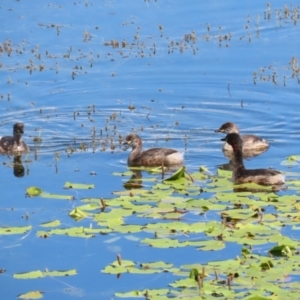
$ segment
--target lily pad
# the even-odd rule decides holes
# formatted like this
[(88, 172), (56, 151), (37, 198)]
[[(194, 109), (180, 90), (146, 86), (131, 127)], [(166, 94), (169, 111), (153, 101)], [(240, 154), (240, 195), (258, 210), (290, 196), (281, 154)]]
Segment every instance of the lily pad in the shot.
[(185, 167), (183, 166), (180, 168), (168, 178), (163, 180), (165, 182), (178, 180), (178, 179), (186, 177), (185, 176)]
[(20, 299), (29, 299), (27, 300), (34, 299), (39, 299), (43, 298), (43, 293), (39, 291), (32, 291), (25, 294), (22, 294), (17, 297)]
[(61, 199), (62, 200), (73, 200), (75, 199), (74, 196), (70, 195), (62, 195), (47, 193), (43, 192), (39, 195), (43, 198)]
[(92, 189), (96, 186), (93, 184), (86, 184), (76, 183), (66, 182), (64, 186), (64, 188), (71, 189)]
[(37, 271), (33, 271), (29, 272), (19, 273), (13, 274), (13, 278), (20, 279), (33, 279), (45, 277), (44, 273), (42, 271), (38, 270)]
[(61, 222), (58, 220), (53, 221), (44, 223), (43, 223), (39, 226), (46, 227), (56, 227), (61, 225)]
[(40, 188), (32, 186), (32, 187), (27, 188), (26, 191), (26, 195), (29, 197), (35, 197), (41, 195), (42, 191), (43, 192)]
[(24, 226), (22, 227), (6, 227), (0, 228), (0, 235), (4, 235), (19, 234), (23, 234), (32, 229), (32, 226)]

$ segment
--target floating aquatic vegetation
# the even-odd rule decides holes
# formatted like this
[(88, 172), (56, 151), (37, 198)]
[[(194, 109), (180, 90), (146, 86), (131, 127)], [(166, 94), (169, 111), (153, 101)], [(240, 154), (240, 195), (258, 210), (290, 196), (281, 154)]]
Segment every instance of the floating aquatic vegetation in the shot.
[(62, 195), (56, 194), (46, 193), (44, 192), (40, 194), (40, 197), (45, 198), (57, 199), (64, 200), (75, 200), (74, 196), (70, 195)]
[(18, 234), (22, 234), (26, 233), (31, 230), (32, 230), (32, 226), (22, 226), (20, 227), (4, 227), (0, 228), (0, 235), (7, 235)]
[(88, 214), (87, 214), (82, 210), (77, 207), (76, 208), (72, 210), (69, 214), (69, 216), (76, 220), (77, 221), (79, 221), (85, 218), (86, 217), (88, 217)]
[(45, 270), (47, 271), (41, 271), (39, 270), (21, 273), (15, 273), (13, 276), (14, 278), (19, 279), (32, 279), (41, 278), (49, 276), (54, 277), (69, 276), (76, 275), (78, 274), (76, 270), (74, 269), (70, 270), (62, 271), (51, 271)]
[(43, 191), (39, 188), (33, 186), (26, 189), (26, 196), (31, 197), (39, 196), (42, 192)]
[(280, 163), (282, 164), (280, 165), (291, 167), (298, 165), (299, 165), (300, 161), (300, 155), (293, 155), (288, 157)]
[(64, 186), (64, 188), (71, 189), (91, 189), (95, 188), (95, 185), (93, 184), (86, 184), (76, 183), (66, 182)]
[[(270, 257), (266, 257), (253, 254), (246, 248), (242, 248), (242, 256), (234, 259), (216, 261), (205, 264), (195, 264), (183, 265), (177, 268), (172, 264), (163, 263), (163, 271), (172, 273), (176, 276), (185, 277), (177, 280), (169, 284), (169, 289), (159, 289), (155, 290), (155, 299), (162, 299), (179, 298), (184, 296), (185, 299), (193, 299), (221, 297), (239, 299), (269, 299), (269, 294), (275, 294), (282, 299), (289, 297), (296, 300), (300, 287), (298, 282), (291, 283), (284, 280), (288, 274), (299, 275), (299, 269), (295, 268), (299, 261), (298, 257), (292, 250), (285, 246), (281, 246), (269, 250), (274, 251), (285, 249), (289, 254), (289, 258), (288, 262), (285, 258), (279, 258), (273, 261)], [(130, 260), (130, 264), (124, 264), (124, 266), (117, 261), (105, 268), (102, 272), (112, 274), (131, 273), (129, 269), (136, 270), (136, 264)], [(118, 297), (139, 297), (152, 294), (152, 289), (140, 291), (136, 290), (122, 293), (118, 292), (114, 294)], [(141, 274), (147, 274), (147, 272), (142, 273), (141, 267), (149, 264), (141, 264), (139, 270)], [(122, 272), (120, 273), (114, 272), (117, 270)], [(281, 268), (284, 263), (285, 267)], [(161, 298), (157, 295), (163, 296)]]
[(45, 227), (56, 227), (61, 225), (61, 224), (60, 220), (56, 220), (54, 221), (48, 222), (40, 224), (40, 226)]
[(34, 197), (39, 196), (43, 198), (61, 199), (64, 200), (73, 200), (75, 199), (74, 196), (68, 195), (63, 195), (47, 193), (42, 191), (43, 190), (37, 187), (30, 187), (26, 189), (26, 196), (29, 197)]
[(18, 298), (21, 299), (39, 299), (43, 298), (43, 296), (44, 292), (36, 291), (31, 291), (29, 292), (28, 292), (24, 294), (19, 295)]
[[(131, 291), (114, 294), (119, 297), (137, 297), (153, 295), (156, 299), (165, 299), (183, 297), (196, 300), (200, 295), (207, 297), (223, 297), (241, 299), (258, 295), (263, 298), (274, 291), (282, 297), (291, 296), (297, 287), (281, 282), (278, 286), (278, 275), (284, 259), (288, 259), (290, 264), (285, 274), (300, 275), (296, 267), (298, 263), (297, 251), (300, 247), (300, 243), (296, 240), (286, 237), (282, 232), (283, 226), (290, 225), (292, 230), (299, 230), (300, 212), (297, 194), (282, 195), (271, 188), (252, 184), (238, 185), (244, 189), (237, 191), (231, 181), (231, 171), (219, 170), (216, 175), (212, 175), (207, 168), (191, 174), (186, 173), (185, 167), (182, 167), (165, 179), (161, 179), (162, 169), (147, 176), (138, 178), (144, 187), (127, 190), (114, 191), (111, 198), (84, 198), (80, 200), (83, 204), (72, 208), (69, 212), (69, 216), (79, 222), (86, 218), (90, 218), (90, 227), (81, 226), (64, 228), (59, 220), (42, 224), (41, 227), (56, 227), (48, 230), (35, 232), (38, 237), (49, 238), (54, 235), (63, 235), (68, 237), (95, 238), (100, 235), (117, 235), (105, 241), (111, 243), (130, 233), (130, 239), (136, 243), (162, 249), (192, 247), (201, 253), (226, 249), (229, 242), (243, 247), (240, 258), (210, 262), (200, 266), (196, 264), (178, 267), (169, 262), (159, 262), (139, 263), (129, 260), (122, 261), (121, 258), (105, 267), (101, 272), (119, 276), (123, 273), (142, 274), (170, 273), (183, 278), (170, 283), (168, 288), (153, 290)], [(2, 228), (2, 234), (25, 233), (33, 228), (27, 227), (17, 230)], [(77, 184), (66, 182), (65, 187), (92, 189), (95, 185)], [(256, 255), (255, 247), (263, 244), (269, 256)], [(134, 175), (134, 170), (113, 174), (126, 179)], [(16, 275), (22, 277), (32, 276), (36, 278), (46, 276), (43, 272), (37, 271), (32, 274)], [(33, 188), (31, 194), (40, 196), (55, 195), (44, 193), (41, 189)], [(298, 180), (287, 183), (297, 191)], [(134, 223), (133, 220), (143, 220), (143, 225)], [(261, 281), (265, 283), (266, 289), (262, 291)]]

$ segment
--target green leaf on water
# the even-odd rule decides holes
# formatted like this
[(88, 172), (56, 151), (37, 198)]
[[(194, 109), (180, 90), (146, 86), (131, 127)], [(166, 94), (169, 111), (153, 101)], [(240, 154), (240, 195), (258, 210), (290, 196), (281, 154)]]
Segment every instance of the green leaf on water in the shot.
[(94, 203), (90, 203), (80, 206), (76, 207), (79, 209), (84, 211), (88, 211), (100, 209), (102, 208), (99, 203), (99, 198), (98, 200), (98, 204)]
[(209, 241), (205, 241), (193, 242), (194, 241), (186, 242), (190, 245), (198, 247), (202, 247), (197, 250), (207, 251), (215, 251), (223, 249), (225, 247), (225, 243), (223, 241), (215, 240), (207, 240)]
[(282, 245), (281, 245), (273, 247), (269, 252), (273, 255), (276, 256), (290, 256), (292, 255), (292, 251), (290, 251), (296, 249), (292, 246)]
[(128, 269), (128, 272), (134, 274), (151, 274), (160, 273), (163, 271), (156, 269), (142, 269), (133, 267), (133, 268)]
[(168, 289), (158, 289), (154, 290), (150, 289), (146, 289), (148, 290), (144, 290), (140, 291), (136, 290), (128, 292), (121, 293), (119, 292), (115, 293), (116, 298), (117, 297), (124, 298), (138, 298), (145, 299), (145, 295), (147, 294), (151, 299), (164, 300), (166, 300), (170, 298), (162, 295), (167, 295), (169, 291)]
[(43, 198), (61, 199), (62, 200), (73, 200), (75, 199), (74, 196), (70, 195), (62, 195), (47, 193), (43, 192), (39, 195)]
[(43, 223), (39, 226), (46, 227), (56, 227), (61, 225), (61, 222), (58, 220), (53, 221), (44, 223)]
[(76, 270), (77, 269), (70, 269), (72, 270), (56, 271), (47, 271), (43, 272), (45, 276), (57, 277), (66, 276), (71, 276), (76, 275), (78, 274)]
[(163, 182), (174, 181), (185, 177), (185, 167), (183, 166), (180, 168), (168, 178), (163, 180)]
[(156, 261), (158, 262), (142, 263), (141, 262), (141, 267), (145, 268), (162, 269), (168, 269), (173, 267), (173, 264), (170, 263), (166, 263), (162, 261)]
[(0, 235), (4, 235), (19, 234), (23, 234), (32, 229), (32, 226), (24, 226), (22, 227), (4, 227), (0, 228)]
[(220, 169), (218, 169), (217, 172), (218, 176), (219, 176), (227, 178), (231, 178), (232, 176), (232, 171)]
[(43, 192), (40, 188), (32, 186), (32, 187), (27, 188), (26, 191), (26, 195), (29, 197), (33, 197), (38, 196)]
[(287, 166), (294, 166), (299, 164), (300, 162), (300, 155), (293, 155), (288, 157), (280, 163), (282, 164), (280, 165)]
[(55, 277), (66, 276), (76, 275), (77, 273), (78, 272), (74, 269), (70, 269), (72, 270), (62, 271), (49, 271), (47, 270), (43, 272), (39, 270), (29, 272), (19, 273), (14, 274), (13, 277), (17, 279), (32, 279), (41, 278), (47, 276)]
[(132, 233), (141, 232), (142, 225), (132, 225), (128, 224), (130, 225), (118, 225), (114, 226), (112, 225), (110, 226), (113, 231), (121, 233)]
[(252, 295), (244, 299), (247, 300), (270, 300), (270, 298), (261, 296), (259, 295)]
[(76, 189), (91, 189), (95, 187), (95, 185), (93, 184), (84, 184), (76, 183), (66, 182), (64, 186), (64, 188), (71, 189), (71, 188)]
[(95, 236), (95, 231), (100, 233), (101, 231), (100, 227), (98, 230), (89, 228), (79, 227), (73, 227), (71, 228), (62, 228), (53, 229), (47, 232), (38, 231), (37, 234), (38, 236), (42, 236), (47, 235), (45, 236), (54, 235), (67, 235), (71, 237), (77, 237), (90, 238)]
[(171, 248), (184, 247), (188, 245), (187, 242), (180, 242), (177, 240), (176, 239), (162, 238), (156, 239), (146, 238), (141, 241), (141, 242), (152, 246), (158, 248)]
[(77, 207), (75, 207), (70, 213), (69, 211), (69, 216), (76, 220), (77, 221), (82, 220), (84, 218), (89, 216), (90, 215), (86, 213)]
[(39, 291), (32, 291), (25, 294), (22, 294), (17, 297), (20, 299), (29, 299), (27, 300), (36, 299), (41, 299), (43, 297), (43, 293)]
[(128, 298), (132, 297), (137, 298), (144, 298), (145, 296), (145, 292), (143, 291), (129, 291), (131, 292), (127, 292), (121, 293), (119, 292), (115, 293), (116, 298), (117, 297), (124, 298)]
[(44, 273), (42, 271), (38, 270), (35, 271), (20, 273), (13, 274), (13, 278), (20, 279), (33, 279), (45, 277)]
[(175, 282), (170, 284), (170, 286), (174, 287), (175, 288), (194, 288), (198, 286), (198, 283), (193, 279), (189, 278), (185, 278), (185, 279), (176, 280)]
[(112, 274), (117, 274), (128, 273), (128, 267), (120, 266), (121, 265), (115, 266), (108, 265), (110, 266), (106, 266), (104, 270), (100, 271), (103, 273)]

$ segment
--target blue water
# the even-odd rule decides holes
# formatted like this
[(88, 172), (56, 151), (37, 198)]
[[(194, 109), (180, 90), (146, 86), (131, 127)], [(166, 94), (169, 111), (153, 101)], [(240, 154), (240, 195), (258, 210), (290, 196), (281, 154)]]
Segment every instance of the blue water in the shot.
[[(85, 197), (112, 198), (112, 192), (122, 190), (123, 178), (112, 176), (112, 172), (125, 172), (128, 153), (120, 147), (119, 139), (136, 130), (143, 137), (145, 148), (159, 146), (175, 148), (185, 152), (186, 167), (192, 172), (205, 164), (213, 174), (219, 165), (227, 162), (221, 151), (221, 136), (212, 132), (225, 122), (234, 120), (244, 133), (254, 133), (270, 140), (271, 146), (268, 152), (245, 163), (250, 167), (274, 167), (287, 171), (279, 163), (287, 156), (299, 153), (299, 113), (297, 108), (299, 91), (299, 74), (293, 77), (290, 63), (293, 57), (299, 60), (299, 19), (284, 18), (283, 10), (286, 3), (280, 0), (271, 2), (270, 19), (265, 19), (266, 3), (259, 1), (248, 3), (233, 1), (208, 1), (204, 3), (168, 1), (84, 1), (79, 2), (59, 1), (54, 3), (34, 0), (29, 3), (20, 1), (2, 3), (0, 9), (0, 43), (2, 49), (11, 47), (11, 53), (1, 52), (0, 135), (9, 135), (16, 120), (25, 123), (25, 139), (32, 151), (28, 157), (23, 156), (25, 177), (16, 178), (10, 165), (12, 158), (1, 156), (1, 227), (33, 225), (33, 229), (28, 235), (0, 236), (0, 268), (8, 269), (0, 278), (3, 294), (7, 300), (31, 290), (44, 290), (44, 299), (68, 299), (81, 296), (87, 299), (112, 299), (114, 292), (153, 287), (165, 287), (172, 279), (162, 276), (144, 277), (125, 275), (118, 279), (100, 272), (106, 265), (115, 260), (117, 252), (127, 259), (139, 261), (170, 260), (177, 265), (193, 263), (199, 252), (193, 248), (162, 250), (140, 246), (123, 238), (111, 245), (103, 242), (109, 237), (101, 236), (88, 240), (55, 236), (45, 239), (35, 237), (39, 224), (56, 219), (63, 220), (66, 227), (79, 225), (66, 214)], [(12, 278), (12, 274), (46, 268), (51, 270), (76, 268), (79, 274), (75, 276), (21, 281)], [(33, 184), (50, 193), (74, 195), (75, 201), (54, 200), (39, 198), (25, 198), (25, 190)], [(227, 246), (225, 251), (203, 253), (203, 262), (234, 257), (240, 253), (240, 248)], [(63, 190), (65, 181), (96, 184), (96, 188), (88, 191)], [(40, 145), (32, 141), (37, 135), (43, 139)], [(120, 47), (114, 48), (110, 44), (112, 40), (118, 41)], [(80, 143), (85, 143), (87, 151), (78, 150)], [(77, 149), (75, 153), (67, 155), (69, 147)], [(194, 32), (197, 38), (195, 42), (189, 39)], [(126, 48), (121, 48), (122, 41), (126, 41)], [(94, 129), (96, 141), (92, 147)], [(297, 9), (288, 4), (289, 11)]]

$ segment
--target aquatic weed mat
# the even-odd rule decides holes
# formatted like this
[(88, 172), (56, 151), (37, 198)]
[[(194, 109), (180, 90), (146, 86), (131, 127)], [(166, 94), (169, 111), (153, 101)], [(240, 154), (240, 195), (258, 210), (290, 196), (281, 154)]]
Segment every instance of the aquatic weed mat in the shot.
[[(215, 251), (226, 251), (230, 245), (238, 245), (241, 254), (233, 258), (215, 261), (208, 260), (200, 264), (199, 259), (193, 264), (178, 265), (171, 261), (150, 261), (138, 262), (117, 256), (117, 260), (104, 267), (100, 272), (120, 277), (124, 273), (134, 276), (157, 274), (171, 274), (180, 278), (159, 289), (151, 289), (117, 292), (117, 297), (141, 297), (146, 295), (155, 299), (184, 298), (192, 299), (200, 296), (206, 299), (218, 297), (234, 298), (263, 297), (295, 298), (299, 288), (297, 283), (299, 258), (298, 252), (299, 241), (283, 234), (283, 228), (289, 228), (289, 232), (299, 229), (300, 207), (298, 203), (298, 181), (288, 181), (288, 187), (293, 187), (291, 196), (282, 191), (276, 191), (271, 187), (250, 184), (239, 186), (239, 191), (235, 192), (236, 188), (230, 180), (231, 172), (219, 169), (215, 176), (203, 167), (201, 171), (188, 174), (183, 166), (172, 174), (167, 174), (162, 178), (163, 171), (159, 169), (140, 170), (141, 174), (136, 178), (136, 170), (130, 170), (113, 174), (123, 179), (126, 189), (113, 192), (113, 198), (83, 198), (80, 205), (76, 205), (68, 213), (70, 217), (89, 226), (81, 225), (65, 228), (58, 219), (40, 225), (44, 230), (36, 230), (37, 237), (48, 238), (57, 235), (82, 238), (94, 238), (100, 235), (108, 236), (106, 242), (113, 243), (122, 237), (131, 240), (139, 246), (166, 250), (191, 247), (203, 254), (198, 257), (207, 257), (204, 253)], [(70, 198), (49, 193), (45, 194), (41, 189), (29, 187), (34, 196), (65, 200)], [(63, 188), (72, 189), (97, 189), (96, 185), (66, 182)], [(2, 234), (25, 233), (34, 228), (2, 228)], [(139, 182), (139, 188), (131, 188), (126, 185), (131, 180)]]

